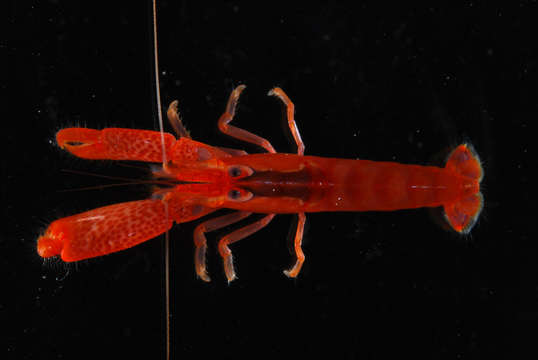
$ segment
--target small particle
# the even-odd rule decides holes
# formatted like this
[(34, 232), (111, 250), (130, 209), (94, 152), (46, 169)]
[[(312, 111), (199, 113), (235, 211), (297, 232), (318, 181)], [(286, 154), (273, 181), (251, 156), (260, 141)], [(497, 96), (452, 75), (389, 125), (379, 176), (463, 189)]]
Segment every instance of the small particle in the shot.
[(492, 56), (493, 52), (494, 51), (490, 48), (488, 48), (486, 52), (488, 56)]
[(335, 202), (335, 206), (339, 206), (341, 201), (342, 201), (342, 197), (337, 197), (337, 201)]

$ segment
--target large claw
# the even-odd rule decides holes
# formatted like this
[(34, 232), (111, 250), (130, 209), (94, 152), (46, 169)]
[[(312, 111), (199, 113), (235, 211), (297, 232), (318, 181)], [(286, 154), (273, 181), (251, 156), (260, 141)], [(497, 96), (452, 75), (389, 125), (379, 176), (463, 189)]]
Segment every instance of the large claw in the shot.
[[(67, 128), (59, 131), (56, 135), (57, 142), (60, 147), (70, 152), (75, 156), (87, 159), (133, 160), (151, 162), (162, 162), (163, 158), (162, 153), (162, 140), (160, 132), (147, 130), (139, 130), (116, 128), (108, 128), (101, 130), (82, 128)], [(164, 133), (164, 148), (168, 153), (176, 141), (174, 136), (168, 133)]]
[(170, 229), (173, 223), (172, 217), (167, 215), (166, 205), (160, 200), (141, 200), (102, 207), (79, 214), (60, 219), (53, 222), (38, 240), (37, 249), (39, 255), (45, 258), (61, 255), (62, 260), (67, 262), (76, 261), (107, 254), (129, 248), (155, 237)]

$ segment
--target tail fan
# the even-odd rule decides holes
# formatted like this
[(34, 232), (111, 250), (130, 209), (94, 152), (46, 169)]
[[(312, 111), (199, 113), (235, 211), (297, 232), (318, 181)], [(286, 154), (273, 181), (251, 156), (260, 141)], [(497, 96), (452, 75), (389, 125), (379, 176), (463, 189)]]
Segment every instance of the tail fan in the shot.
[(455, 202), (444, 205), (444, 216), (446, 221), (451, 228), (457, 232), (463, 234), (468, 234), (475, 224), (483, 208), (483, 197), (480, 191), (480, 183), (483, 177), (483, 170), (478, 156), (473, 147), (469, 144), (464, 143), (455, 148), (448, 157), (445, 169), (462, 177), (469, 181), (464, 182), (465, 191), (469, 193)]

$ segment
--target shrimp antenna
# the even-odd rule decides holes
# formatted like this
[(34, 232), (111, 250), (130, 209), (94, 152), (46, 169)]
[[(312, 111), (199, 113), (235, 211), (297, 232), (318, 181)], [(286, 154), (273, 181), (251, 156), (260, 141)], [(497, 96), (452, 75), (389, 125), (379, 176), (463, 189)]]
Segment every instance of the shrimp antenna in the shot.
[[(157, 108), (157, 113), (161, 138), (162, 159), (163, 167), (164, 169), (168, 161), (165, 149), (164, 132), (164, 128), (162, 116), (162, 111), (160, 91), (158, 56), (157, 16), (156, 4), (157, 0), (152, 0), (152, 14), (153, 36), (153, 59), (154, 69), (155, 91), (155, 101)], [(166, 359), (170, 360), (170, 249), (169, 232), (166, 230), (163, 248), (165, 284), (165, 310), (166, 346), (165, 350), (166, 354)], [(168, 207), (166, 202), (164, 202), (165, 215), (168, 219)]]

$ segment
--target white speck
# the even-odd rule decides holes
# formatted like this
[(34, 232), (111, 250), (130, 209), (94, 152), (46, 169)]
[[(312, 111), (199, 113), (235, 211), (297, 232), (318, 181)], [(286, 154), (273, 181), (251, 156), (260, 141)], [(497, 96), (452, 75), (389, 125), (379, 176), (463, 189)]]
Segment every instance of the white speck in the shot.
[(96, 215), (98, 216), (91, 216), (83, 218), (78, 219), (77, 222), (91, 221), (95, 221), (95, 220), (99, 221), (100, 220), (104, 220), (105, 216), (101, 215)]

